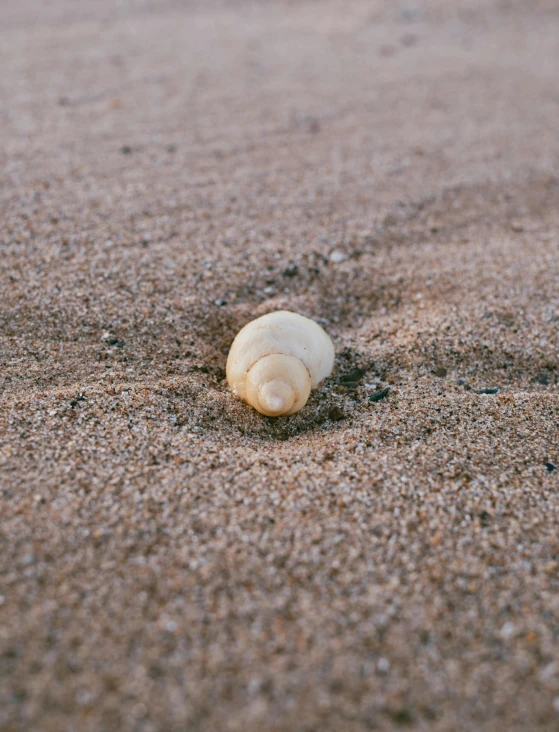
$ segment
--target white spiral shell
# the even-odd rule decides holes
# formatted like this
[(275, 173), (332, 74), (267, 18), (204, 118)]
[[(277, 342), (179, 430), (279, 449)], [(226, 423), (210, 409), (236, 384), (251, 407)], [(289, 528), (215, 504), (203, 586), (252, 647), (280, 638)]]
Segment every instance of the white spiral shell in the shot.
[(227, 381), (234, 393), (261, 413), (270, 416), (290, 415), (302, 409), (308, 399), (311, 390), (332, 372), (334, 360), (334, 346), (329, 336), (317, 323), (301, 315), (288, 311), (277, 311), (258, 318), (244, 326), (234, 340), (229, 353), (226, 368)]

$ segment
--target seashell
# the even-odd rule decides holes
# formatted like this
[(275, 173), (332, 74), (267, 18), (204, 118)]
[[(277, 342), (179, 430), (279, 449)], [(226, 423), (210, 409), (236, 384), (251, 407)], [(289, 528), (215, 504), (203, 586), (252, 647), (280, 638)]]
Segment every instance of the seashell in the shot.
[(331, 373), (334, 361), (334, 346), (326, 332), (313, 320), (289, 311), (277, 311), (258, 318), (244, 326), (233, 341), (227, 360), (226, 371), (227, 379), (233, 393), (265, 415), (272, 416), (291, 415), (303, 408), (307, 401), (311, 390)]

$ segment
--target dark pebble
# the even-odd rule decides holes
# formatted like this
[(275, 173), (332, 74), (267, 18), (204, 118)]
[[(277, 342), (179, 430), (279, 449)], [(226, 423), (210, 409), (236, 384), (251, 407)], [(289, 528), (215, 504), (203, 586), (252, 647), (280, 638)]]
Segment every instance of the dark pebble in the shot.
[(321, 129), (320, 122), (316, 119), (312, 119), (309, 124), (309, 132), (313, 133), (314, 134), (319, 133)]
[(550, 381), (550, 374), (547, 372), (541, 372), (536, 375), (535, 380), (538, 383), (542, 385), (549, 385)]
[(73, 408), (83, 401), (86, 401), (87, 399), (84, 394), (80, 393), (75, 397), (75, 398), (70, 401), (70, 406)]
[(299, 271), (298, 265), (294, 264), (290, 264), (283, 272), (283, 276), (288, 277), (293, 277), (297, 275)]
[(546, 470), (549, 472), (551, 472), (557, 469), (557, 468), (554, 464), (550, 462), (546, 462), (545, 465)]
[(433, 375), (434, 375), (441, 378), (446, 377), (448, 372), (446, 368), (441, 366), (436, 368), (432, 371)]
[(330, 408), (328, 412), (328, 417), (329, 419), (334, 421), (338, 421), (344, 418), (344, 413), (339, 407), (335, 406), (331, 408)]
[(132, 147), (128, 145), (125, 145), (121, 147), (121, 153), (127, 155), (132, 153)]
[(480, 522), (482, 526), (486, 527), (486, 526), (490, 525), (491, 520), (491, 516), (488, 512), (484, 510), (479, 515)]
[(478, 390), (476, 393), (481, 395), (486, 394), (491, 395), (496, 394), (499, 392), (499, 388), (483, 388), (485, 389)]
[(390, 387), (387, 387), (379, 391), (372, 393), (369, 397), (369, 401), (373, 403), (379, 401), (383, 399), (388, 395), (390, 391)]
[(407, 708), (403, 708), (398, 710), (390, 712), (390, 716), (395, 723), (399, 726), (411, 726), (415, 722), (412, 714)]
[(368, 369), (362, 368), (357, 367), (340, 377), (340, 383), (344, 384), (353, 384), (359, 382)]

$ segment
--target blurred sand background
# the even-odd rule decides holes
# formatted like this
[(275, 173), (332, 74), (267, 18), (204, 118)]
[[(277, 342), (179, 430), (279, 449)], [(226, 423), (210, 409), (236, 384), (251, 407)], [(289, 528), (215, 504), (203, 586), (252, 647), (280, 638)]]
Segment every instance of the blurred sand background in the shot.
[[(3, 731), (158, 731), (557, 730), (559, 726), (559, 468), (558, 330), (559, 326), (559, 4), (553, 0), (217, 1), (6, 0), (0, 10), (0, 722)], [(321, 321), (337, 345), (336, 370), (299, 415), (288, 419), (265, 419), (231, 397), (223, 378), (227, 349), (238, 329), (255, 316), (281, 307)], [(388, 385), (389, 397), (372, 403), (369, 396)]]

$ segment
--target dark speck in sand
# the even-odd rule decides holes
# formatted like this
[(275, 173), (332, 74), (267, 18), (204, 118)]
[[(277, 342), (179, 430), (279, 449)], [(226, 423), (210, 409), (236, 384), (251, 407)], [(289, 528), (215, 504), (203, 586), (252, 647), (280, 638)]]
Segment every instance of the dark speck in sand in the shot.
[(409, 710), (405, 708), (400, 709), (390, 713), (390, 716), (395, 723), (399, 726), (408, 726), (413, 725), (414, 721), (413, 716)]
[(76, 397), (70, 400), (70, 406), (73, 408), (83, 401), (86, 401), (87, 399), (84, 394), (80, 393), (76, 396)]
[(132, 153), (132, 147), (128, 145), (125, 145), (121, 147), (121, 153), (127, 155)]
[(283, 272), (283, 276), (288, 277), (293, 277), (297, 275), (299, 271), (298, 265), (294, 264), (290, 264)]
[(489, 525), (491, 520), (491, 514), (484, 510), (479, 514), (479, 517), (481, 525), (485, 527)]
[(439, 366), (432, 371), (433, 375), (440, 378), (446, 377), (447, 373), (447, 369), (443, 366)]
[(549, 472), (551, 472), (557, 469), (556, 465), (550, 462), (546, 462), (545, 465), (546, 470)]
[(499, 388), (494, 387), (496, 388), (485, 388), (477, 391), (476, 393), (482, 395), (493, 395), (498, 393), (499, 392)]

